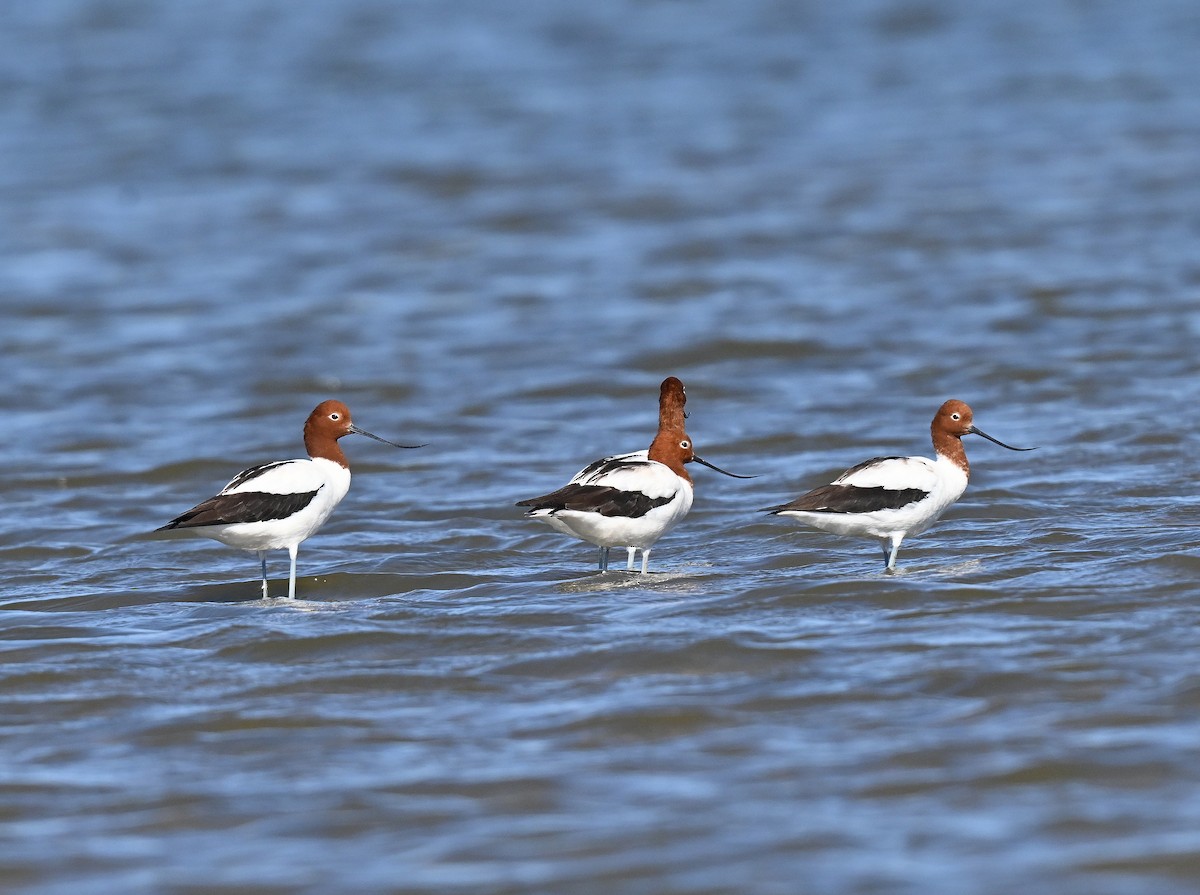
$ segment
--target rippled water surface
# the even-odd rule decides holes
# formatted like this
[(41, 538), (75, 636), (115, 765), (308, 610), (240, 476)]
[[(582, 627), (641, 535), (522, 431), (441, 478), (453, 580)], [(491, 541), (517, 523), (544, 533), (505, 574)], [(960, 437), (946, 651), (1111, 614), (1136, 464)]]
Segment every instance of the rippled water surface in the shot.
[[(0, 890), (27, 893), (839, 893), (1169, 895), (1200, 890), (1200, 703), (1196, 453), (1200, 316), (1200, 13), (1193, 2), (787, 2), (783, 0), (145, 3), (134, 0), (46, 0), (0, 13), (0, 400), (7, 423), (0, 483)], [(324, 397), (345, 399), (362, 427), (422, 451), (347, 439), (355, 482), (328, 525), (300, 549), (300, 600), (259, 600), (255, 558), (211, 542), (145, 536), (247, 466), (299, 454), (303, 417)], [(649, 444), (659, 380), (684, 379), (698, 453), (750, 481), (699, 470), (693, 513), (655, 547), (649, 576), (594, 572), (595, 549), (522, 519), (514, 501), (550, 490), (592, 458)], [(972, 486), (934, 529), (904, 544), (897, 575), (884, 575), (877, 545), (803, 529), (760, 513), (872, 455), (928, 453), (932, 411), (948, 396), (970, 401), (980, 427), (1030, 455), (969, 438)], [(285, 593), (286, 554), (273, 555), (273, 592)]]

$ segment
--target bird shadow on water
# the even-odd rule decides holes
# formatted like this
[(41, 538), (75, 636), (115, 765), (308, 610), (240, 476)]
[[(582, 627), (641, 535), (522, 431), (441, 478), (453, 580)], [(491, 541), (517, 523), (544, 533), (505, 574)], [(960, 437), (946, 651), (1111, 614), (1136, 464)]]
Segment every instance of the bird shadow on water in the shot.
[(977, 574), (985, 569), (984, 561), (976, 557), (964, 561), (946, 564), (901, 566), (889, 572), (881, 572), (881, 574), (900, 579), (911, 578), (915, 579), (926, 578), (952, 579)]
[(192, 586), (185, 591), (155, 590), (151, 591), (147, 589), (26, 598), (0, 604), (0, 610), (55, 611), (100, 611), (162, 604), (183, 603), (212, 603), (230, 604), (263, 602), (257, 583), (250, 585), (240, 584), (234, 585), (220, 584)]
[(637, 571), (610, 570), (605, 572), (593, 571), (582, 577), (557, 583), (555, 588), (559, 593), (576, 594), (588, 594), (615, 591), (627, 591), (642, 590), (660, 593), (689, 593), (699, 591), (703, 582), (711, 577), (708, 573), (685, 571), (667, 571), (642, 573)]
[[(162, 583), (147, 587), (25, 598), (0, 604), (1, 610), (62, 611), (100, 611), (133, 607), (172, 604), (239, 604), (251, 608), (288, 608), (300, 611), (314, 611), (344, 604), (373, 601), (407, 592), (410, 588), (397, 586), (397, 575), (335, 573), (298, 579), (296, 599), (287, 597), (287, 580), (270, 580), (268, 597), (262, 596), (260, 579), (252, 579), (178, 586)], [(454, 582), (441, 581), (436, 589), (453, 589)]]

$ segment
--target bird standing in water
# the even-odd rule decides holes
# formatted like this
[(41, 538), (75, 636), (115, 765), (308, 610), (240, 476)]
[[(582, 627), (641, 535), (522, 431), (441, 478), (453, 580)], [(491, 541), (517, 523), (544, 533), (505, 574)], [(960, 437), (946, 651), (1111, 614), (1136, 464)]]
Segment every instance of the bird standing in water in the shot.
[(965, 492), (969, 476), (969, 465), (961, 439), (967, 434), (975, 434), (1010, 450), (1025, 451), (1034, 448), (1016, 448), (999, 441), (974, 427), (972, 409), (962, 401), (951, 399), (941, 406), (932, 421), (931, 432), (936, 459), (932, 460), (921, 456), (875, 458), (851, 467), (829, 484), (814, 489), (786, 504), (768, 508), (764, 512), (791, 517), (811, 526), (837, 534), (875, 538), (882, 543), (886, 570), (893, 572), (900, 544), (905, 537), (923, 532)]
[(337, 441), (347, 434), (359, 434), (399, 448), (421, 447), (393, 443), (354, 426), (347, 405), (331, 399), (316, 406), (304, 424), (304, 443), (308, 457), (267, 463), (244, 470), (216, 494), (156, 530), (160, 531), (178, 530), (209, 537), (233, 547), (256, 552), (261, 562), (263, 599), (268, 596), (266, 554), (268, 550), (287, 549), (290, 555), (289, 598), (295, 598), (297, 546), (317, 531), (348, 492), (351, 476), (348, 462)]
[(517, 506), (528, 507), (527, 516), (599, 547), (599, 570), (606, 571), (610, 548), (624, 546), (628, 552), (627, 570), (633, 571), (636, 550), (642, 550), (642, 573), (647, 572), (651, 547), (690, 511), (693, 500), (693, 482), (684, 464), (695, 462), (734, 478), (751, 478), (730, 473), (697, 456), (684, 426), (686, 395), (683, 383), (676, 377), (667, 377), (660, 386), (658, 431), (648, 450), (605, 457), (590, 464), (559, 489), (543, 496), (517, 502)]

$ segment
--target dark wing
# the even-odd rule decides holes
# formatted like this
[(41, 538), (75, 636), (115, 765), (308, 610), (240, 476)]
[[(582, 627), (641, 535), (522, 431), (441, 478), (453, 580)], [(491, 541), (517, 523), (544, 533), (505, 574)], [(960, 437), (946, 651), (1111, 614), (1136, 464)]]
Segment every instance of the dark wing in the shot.
[(530, 507), (529, 513), (569, 510), (597, 513), (606, 516), (619, 516), (637, 518), (645, 515), (653, 509), (671, 502), (675, 495), (652, 497), (640, 491), (629, 491), (607, 486), (583, 485), (573, 482), (547, 495), (518, 502), (517, 506)]
[(627, 469), (643, 467), (649, 462), (645, 450), (631, 453), (607, 457), (594, 461), (579, 472), (571, 479), (571, 483), (594, 483), (614, 473)]
[(222, 493), (228, 491), (235, 489), (247, 482), (258, 477), (271, 470), (294, 463), (297, 461), (289, 460), (272, 462), (249, 468), (241, 472), (222, 488)]
[(281, 494), (259, 492), (222, 493), (206, 500), (161, 527), (157, 531), (229, 524), (261, 522), (284, 518), (302, 510), (311, 503), (318, 491)]
[(847, 469), (832, 484), (821, 486), (802, 495), (789, 503), (763, 510), (774, 514), (790, 512), (863, 513), (901, 508), (927, 497), (937, 483), (931, 460), (920, 457), (882, 457), (869, 460)]
[(817, 488), (786, 504), (768, 508), (763, 511), (775, 514), (790, 512), (865, 513), (889, 509), (898, 509), (926, 498), (930, 492), (919, 489), (891, 489), (880, 486), (864, 487), (831, 484)]
[(895, 456), (873, 458), (857, 464), (845, 470), (833, 481), (837, 484), (854, 480), (862, 474), (874, 477), (881, 473), (885, 474), (890, 470), (904, 468), (912, 458)]

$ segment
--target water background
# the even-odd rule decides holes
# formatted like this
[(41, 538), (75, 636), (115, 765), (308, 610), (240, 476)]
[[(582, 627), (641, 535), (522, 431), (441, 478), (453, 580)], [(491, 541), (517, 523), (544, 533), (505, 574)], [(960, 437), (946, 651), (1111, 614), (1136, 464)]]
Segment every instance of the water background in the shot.
[[(24, 893), (759, 893), (1172, 895), (1200, 889), (1200, 705), (1196, 437), (1200, 396), (1200, 11), (1192, 0), (953, 2), (731, 0), (211, 2), (44, 0), (0, 11), (0, 450), (0, 890)], [(331, 521), (300, 550), (300, 601), (259, 600), (254, 557), (205, 540), (151, 540), (143, 536), (256, 462), (299, 455), (302, 419), (325, 397), (345, 399), (363, 428), (428, 448), (408, 453), (349, 438), (355, 481)], [(688, 383), (691, 434), (702, 457), (757, 479), (742, 483), (699, 468), (693, 513), (655, 548), (648, 577), (594, 573), (595, 549), (523, 520), (512, 502), (551, 490), (592, 458), (649, 444), (659, 380), (673, 373)], [(946, 397), (968, 400), (982, 429), (1033, 454), (968, 439), (972, 485), (938, 527), (903, 546), (899, 575), (883, 576), (879, 548), (758, 515), (871, 455), (929, 453), (928, 420)], [(286, 553), (272, 557), (273, 591), (285, 593)]]

